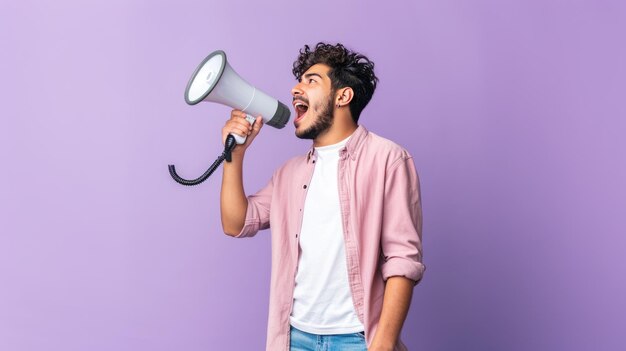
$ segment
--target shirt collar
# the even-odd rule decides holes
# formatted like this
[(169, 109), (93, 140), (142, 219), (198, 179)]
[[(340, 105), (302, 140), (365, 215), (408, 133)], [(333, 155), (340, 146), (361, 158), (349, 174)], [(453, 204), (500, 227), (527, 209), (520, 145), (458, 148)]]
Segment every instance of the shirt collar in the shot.
[[(346, 150), (349, 157), (353, 160), (355, 160), (359, 150), (368, 133), (367, 129), (361, 125), (359, 125), (352, 135), (348, 142), (342, 150)], [(311, 161), (316, 159), (316, 154), (315, 149), (312, 144), (307, 154), (307, 163)]]

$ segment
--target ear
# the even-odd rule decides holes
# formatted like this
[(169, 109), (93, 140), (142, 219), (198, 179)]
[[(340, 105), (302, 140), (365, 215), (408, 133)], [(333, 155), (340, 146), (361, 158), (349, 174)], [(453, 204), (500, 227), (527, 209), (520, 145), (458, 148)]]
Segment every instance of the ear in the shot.
[(335, 105), (338, 107), (346, 106), (350, 103), (354, 96), (353, 88), (349, 87), (345, 87), (337, 90), (336, 97), (336, 101)]

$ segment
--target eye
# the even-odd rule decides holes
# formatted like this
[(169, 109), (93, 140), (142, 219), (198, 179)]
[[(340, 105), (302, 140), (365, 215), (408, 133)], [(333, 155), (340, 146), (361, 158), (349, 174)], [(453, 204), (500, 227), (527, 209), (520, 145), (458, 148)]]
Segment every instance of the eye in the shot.
[(312, 78), (311, 77), (308, 81), (309, 84), (313, 83), (316, 81)]

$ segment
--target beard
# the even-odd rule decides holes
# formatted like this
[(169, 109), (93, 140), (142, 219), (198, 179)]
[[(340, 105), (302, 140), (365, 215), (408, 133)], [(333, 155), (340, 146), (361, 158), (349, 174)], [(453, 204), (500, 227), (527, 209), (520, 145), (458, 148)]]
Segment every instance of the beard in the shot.
[[(313, 124), (306, 129), (300, 132), (296, 131), (296, 136), (301, 139), (313, 139), (317, 138), (320, 134), (328, 130), (332, 125), (334, 119), (333, 110), (334, 105), (333, 100), (334, 93), (331, 92), (328, 97), (325, 105), (323, 105), (318, 114), (318, 117)], [(311, 108), (308, 110), (316, 110)]]

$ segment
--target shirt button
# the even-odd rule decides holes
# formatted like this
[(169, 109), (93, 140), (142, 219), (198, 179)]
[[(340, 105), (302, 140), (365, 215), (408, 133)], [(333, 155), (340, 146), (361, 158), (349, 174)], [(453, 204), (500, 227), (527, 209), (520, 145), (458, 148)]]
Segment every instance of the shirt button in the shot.
[(306, 189), (307, 187), (306, 183), (304, 186), (303, 184), (303, 189)]

